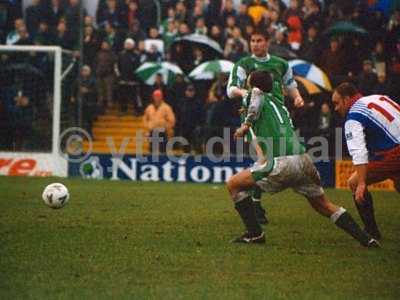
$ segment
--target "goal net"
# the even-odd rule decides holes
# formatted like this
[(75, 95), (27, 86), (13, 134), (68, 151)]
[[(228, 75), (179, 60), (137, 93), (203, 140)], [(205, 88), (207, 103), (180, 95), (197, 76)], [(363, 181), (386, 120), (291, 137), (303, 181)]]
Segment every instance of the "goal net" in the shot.
[[(66, 176), (66, 162), (61, 163), (62, 157), (60, 150), (60, 136), (62, 123), (68, 123), (70, 114), (67, 99), (62, 100), (63, 80), (63, 68), (63, 56), (61, 48), (49, 46), (0, 46), (0, 175), (11, 175), (3, 170), (12, 168), (13, 160), (23, 158), (27, 161), (33, 157), (36, 164), (47, 161), (49, 165), (41, 168), (46, 174), (15, 174), (19, 175), (55, 175)], [(59, 165), (63, 165), (61, 170)]]

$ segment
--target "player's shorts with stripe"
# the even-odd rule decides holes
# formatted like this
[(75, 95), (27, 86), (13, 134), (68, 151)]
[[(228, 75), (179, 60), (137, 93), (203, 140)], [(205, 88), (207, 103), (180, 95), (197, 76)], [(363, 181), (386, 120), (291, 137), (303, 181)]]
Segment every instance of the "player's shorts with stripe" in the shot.
[(250, 169), (254, 179), (259, 187), (266, 192), (273, 194), (284, 190), (287, 188), (291, 188), (296, 192), (309, 198), (318, 197), (324, 194), (319, 174), (310, 157), (306, 154), (297, 155), (277, 157), (272, 161), (262, 165), (256, 164)]
[(376, 160), (373, 160), (368, 163), (367, 168), (368, 179), (374, 181), (381, 181), (385, 179), (392, 179), (396, 181), (400, 181), (400, 145), (390, 150), (378, 153), (377, 154), (380, 159)]

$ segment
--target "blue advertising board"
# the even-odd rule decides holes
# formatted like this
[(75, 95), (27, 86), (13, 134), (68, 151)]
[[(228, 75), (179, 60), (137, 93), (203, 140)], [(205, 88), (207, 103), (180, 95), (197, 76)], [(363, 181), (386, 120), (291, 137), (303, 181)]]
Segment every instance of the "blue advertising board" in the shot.
[[(223, 161), (216, 162), (204, 156), (183, 156), (172, 160), (166, 156), (144, 156), (138, 157), (131, 155), (126, 155), (121, 158), (107, 154), (92, 154), (80, 162), (69, 162), (69, 176), (79, 176), (85, 178), (120, 180), (147, 181), (182, 182), (209, 183), (224, 183), (234, 174), (252, 165), (254, 161), (250, 158), (240, 158), (231, 157)], [(320, 173), (322, 181), (324, 186), (334, 186), (334, 162), (320, 162), (315, 164)]]

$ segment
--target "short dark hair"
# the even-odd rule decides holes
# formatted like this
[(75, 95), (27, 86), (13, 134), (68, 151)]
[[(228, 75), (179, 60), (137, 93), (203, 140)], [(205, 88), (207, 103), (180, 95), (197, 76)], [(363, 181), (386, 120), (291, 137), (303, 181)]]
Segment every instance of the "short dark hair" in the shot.
[(335, 88), (335, 92), (337, 92), (340, 96), (344, 97), (349, 96), (347, 97), (352, 97), (359, 93), (359, 92), (356, 86), (353, 84), (349, 82), (343, 82)]
[(259, 71), (254, 71), (248, 76), (250, 76), (249, 83), (252, 87), (254, 87), (258, 88), (264, 92), (267, 93), (271, 92), (273, 87), (273, 80), (271, 74), (265, 71), (263, 71), (257, 70)]
[(265, 28), (261, 27), (256, 27), (254, 31), (251, 34), (251, 36), (256, 35), (260, 35), (262, 36), (268, 41), (270, 38), (271, 37), (269, 33)]

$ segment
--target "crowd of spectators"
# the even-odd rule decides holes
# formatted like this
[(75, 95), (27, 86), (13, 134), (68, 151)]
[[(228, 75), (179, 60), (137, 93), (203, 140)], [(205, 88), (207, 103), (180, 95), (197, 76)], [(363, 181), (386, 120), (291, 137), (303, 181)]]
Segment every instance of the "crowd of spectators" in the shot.
[[(172, 86), (165, 85), (160, 75), (154, 86), (147, 86), (138, 79), (134, 72), (142, 63), (168, 61), (176, 63), (187, 73), (207, 59), (207, 53), (200, 46), (189, 53), (182, 53), (180, 47), (173, 47), (175, 39), (193, 33), (206, 35), (215, 40), (223, 50), (223, 58), (236, 61), (249, 53), (249, 37), (256, 26), (267, 28), (271, 36), (271, 46), (279, 46), (291, 51), (300, 58), (316, 64), (324, 70), (334, 86), (346, 79), (355, 82), (364, 94), (376, 93), (389, 95), (395, 100), (400, 99), (400, 10), (396, 10), (396, 1), (392, 1), (392, 7), (379, 7), (379, 1), (331, 0), (267, 0), (234, 1), (230, 0), (189, 0), (185, 1), (169, 0), (157, 1), (162, 5), (159, 25), (154, 1), (126, 0), (99, 0), (96, 16), (87, 13), (79, 0), (33, 0), (23, 13), (20, 1), (3, 1), (0, 5), (0, 42), (10, 45), (57, 45), (80, 54), (76, 56), (84, 67), (79, 71), (80, 75), (73, 88), (68, 100), (70, 104), (77, 103), (77, 98), (82, 97), (84, 120), (88, 128), (98, 112), (108, 107), (117, 106), (121, 114), (125, 114), (129, 103), (133, 105), (135, 114), (143, 114), (155, 90), (160, 91), (176, 117), (175, 134), (186, 136), (189, 140), (200, 135), (206, 138), (220, 133), (220, 128), (237, 126), (239, 122), (236, 103), (226, 99), (225, 88), (228, 80), (224, 73), (212, 82), (189, 82), (179, 75)], [(328, 92), (314, 96), (304, 95), (306, 106), (300, 111), (293, 111), (293, 118), (304, 136), (328, 135), (338, 123), (332, 112)], [(336, 21), (350, 21), (366, 30), (368, 35), (353, 33), (332, 36), (325, 33)]]

